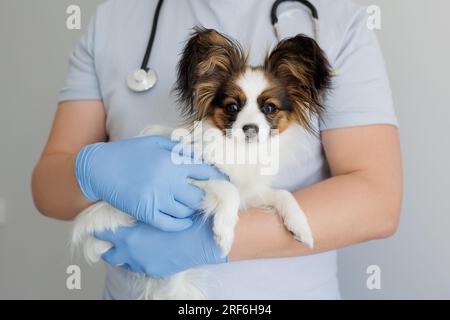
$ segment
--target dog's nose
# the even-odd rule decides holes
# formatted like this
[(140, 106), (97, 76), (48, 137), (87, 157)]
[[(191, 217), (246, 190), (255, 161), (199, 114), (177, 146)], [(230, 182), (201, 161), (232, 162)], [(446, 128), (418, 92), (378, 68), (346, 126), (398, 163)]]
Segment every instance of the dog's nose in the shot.
[(259, 129), (259, 127), (255, 124), (246, 124), (248, 125), (244, 125), (242, 128), (245, 134), (246, 138), (250, 139), (254, 138), (258, 135)]

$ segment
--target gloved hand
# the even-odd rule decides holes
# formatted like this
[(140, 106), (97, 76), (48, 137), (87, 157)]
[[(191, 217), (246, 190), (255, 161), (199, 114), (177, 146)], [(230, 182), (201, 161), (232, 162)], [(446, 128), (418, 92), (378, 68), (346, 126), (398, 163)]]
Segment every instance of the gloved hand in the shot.
[[(199, 180), (220, 179), (227, 179), (224, 175), (211, 165), (194, 163), (190, 157), (185, 159), (181, 164), (172, 162), (171, 150), (177, 143), (165, 137), (155, 136), (150, 136), (114, 142), (89, 145), (81, 149), (76, 160), (76, 176), (82, 192), (86, 198), (92, 201), (103, 201), (143, 222), (165, 231), (179, 231), (188, 228), (192, 225), (191, 216), (199, 209), (203, 198), (203, 191), (188, 182), (188, 178)], [(180, 155), (179, 161), (186, 156)]]
[(217, 245), (213, 237), (211, 218), (203, 221), (199, 218), (194, 218), (194, 223), (189, 229), (179, 232), (165, 232), (143, 223), (138, 222), (135, 226), (118, 228), (115, 232), (110, 230), (94, 235), (97, 239), (112, 243), (113, 247), (102, 256), (103, 260), (114, 266), (119, 266), (131, 272), (144, 273), (148, 276), (156, 278), (167, 277), (186, 270), (204, 265), (224, 263), (228, 262), (228, 258), (222, 258), (220, 249)]

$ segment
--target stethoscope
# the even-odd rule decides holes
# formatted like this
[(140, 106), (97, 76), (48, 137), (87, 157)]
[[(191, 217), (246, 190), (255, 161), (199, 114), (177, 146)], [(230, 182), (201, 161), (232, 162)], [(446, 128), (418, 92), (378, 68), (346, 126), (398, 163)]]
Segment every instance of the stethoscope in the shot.
[[(156, 84), (158, 80), (158, 76), (154, 69), (150, 68), (148, 64), (153, 46), (156, 34), (160, 13), (164, 0), (159, 0), (155, 12), (150, 37), (142, 63), (140, 68), (132, 72), (127, 79), (127, 84), (129, 89), (134, 92), (144, 92), (153, 88)], [(273, 5), (271, 11), (271, 23), (277, 40), (280, 41), (281, 37), (278, 24), (278, 18), (277, 11), (280, 4), (289, 1), (294, 1), (299, 2), (305, 6), (310, 10), (311, 14), (313, 29), (313, 34), (316, 41), (318, 41), (319, 34), (318, 23), (319, 18), (317, 9), (310, 1), (304, 0), (276, 0)]]

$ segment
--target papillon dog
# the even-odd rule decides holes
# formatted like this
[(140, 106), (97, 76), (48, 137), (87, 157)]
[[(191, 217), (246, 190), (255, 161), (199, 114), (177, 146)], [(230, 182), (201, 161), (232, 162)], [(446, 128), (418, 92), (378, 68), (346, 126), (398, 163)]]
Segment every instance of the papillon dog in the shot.
[[(312, 232), (305, 215), (297, 201), (289, 191), (271, 188), (276, 172), (263, 172), (267, 163), (262, 157), (263, 149), (272, 161), (278, 157), (284, 159), (293, 145), (302, 143), (299, 139), (299, 129), (315, 134), (311, 119), (320, 115), (323, 110), (323, 98), (330, 87), (332, 72), (325, 54), (312, 38), (300, 35), (282, 41), (266, 56), (263, 66), (249, 66), (246, 51), (234, 40), (212, 29), (195, 28), (184, 49), (178, 67), (178, 77), (175, 89), (179, 98), (181, 111), (187, 125), (175, 131), (153, 125), (144, 130), (142, 135), (172, 135), (178, 131), (182, 148), (191, 147), (201, 160), (214, 165), (229, 177), (229, 181), (210, 180), (206, 181), (189, 181), (205, 191), (201, 213), (206, 217), (211, 217), (214, 237), (224, 256), (229, 255), (234, 239), (234, 230), (239, 218), (239, 212), (251, 207), (272, 208), (282, 219), (286, 228), (290, 231), (295, 239), (312, 249), (314, 241)], [(98, 202), (82, 212), (76, 219), (71, 241), (73, 245), (83, 248), (85, 258), (91, 263), (99, 261), (101, 255), (111, 248), (112, 244), (95, 239), (92, 234), (108, 229), (131, 226), (135, 222), (133, 218), (103, 202)], [(136, 297), (144, 299), (206, 299), (207, 295), (199, 280), (202, 276), (202, 269), (193, 269), (162, 279), (153, 279), (144, 275), (137, 275), (133, 278)]]

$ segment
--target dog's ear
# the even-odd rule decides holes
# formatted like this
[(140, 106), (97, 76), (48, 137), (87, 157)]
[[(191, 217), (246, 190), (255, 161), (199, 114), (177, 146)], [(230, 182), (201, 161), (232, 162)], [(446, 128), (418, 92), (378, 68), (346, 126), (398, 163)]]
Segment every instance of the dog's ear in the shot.
[(265, 63), (265, 69), (274, 75), (287, 90), (290, 101), (293, 107), (294, 114), (298, 122), (308, 129), (311, 129), (310, 118), (310, 113), (320, 115), (323, 110), (321, 101), (326, 90), (330, 88), (332, 75), (331, 68), (325, 54), (314, 39), (303, 35), (296, 35), (298, 36), (281, 41), (266, 58)]
[(181, 59), (178, 65), (178, 77), (175, 89), (182, 105), (182, 112), (185, 118), (199, 120), (205, 116), (221, 85), (233, 74), (241, 71), (245, 69), (246, 61), (246, 56), (240, 45), (235, 41), (227, 37), (212, 29), (207, 29), (196, 27), (183, 50)]

